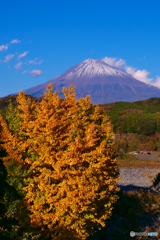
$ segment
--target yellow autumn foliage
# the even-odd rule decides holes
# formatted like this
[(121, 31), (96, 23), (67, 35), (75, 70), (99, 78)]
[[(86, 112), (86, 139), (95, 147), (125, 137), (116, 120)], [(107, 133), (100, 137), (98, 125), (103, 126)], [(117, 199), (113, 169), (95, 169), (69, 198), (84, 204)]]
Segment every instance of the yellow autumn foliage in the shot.
[(94, 227), (98, 225), (104, 226), (105, 220), (111, 216), (113, 207), (118, 198), (116, 194), (120, 189), (116, 185), (117, 181), (120, 180), (116, 159), (112, 158), (114, 151), (114, 144), (111, 140), (113, 133), (113, 127), (108, 116), (106, 116), (101, 108), (90, 103), (90, 96), (79, 100), (75, 98), (74, 85), (69, 86), (69, 91), (65, 88), (62, 89), (65, 96), (64, 101), (59, 97), (57, 92), (52, 93), (53, 86), (51, 84), (47, 87), (48, 93), (44, 92), (45, 96), (41, 103), (32, 102), (31, 105), (22, 90), (18, 95), (17, 99), (19, 112), (19, 119), (21, 119), (19, 133), (18, 137), (10, 132), (5, 122), (0, 118), (3, 131), (2, 137), (8, 156), (3, 158), (4, 164), (7, 164), (13, 158), (20, 164), (29, 166), (30, 172), (30, 184), (23, 189), (28, 192), (23, 200), (23, 203), (31, 213), (29, 216), (32, 227), (40, 227), (43, 235), (55, 240), (80, 239), (84, 240), (96, 231)]

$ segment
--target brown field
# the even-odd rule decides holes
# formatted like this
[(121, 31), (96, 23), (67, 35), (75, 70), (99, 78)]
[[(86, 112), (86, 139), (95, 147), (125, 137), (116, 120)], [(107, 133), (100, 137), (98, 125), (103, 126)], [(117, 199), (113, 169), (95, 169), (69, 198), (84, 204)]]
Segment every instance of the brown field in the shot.
[(160, 157), (157, 156), (160, 154), (154, 154), (152, 153), (151, 155), (145, 154), (139, 154), (135, 155), (127, 153), (117, 157), (117, 164), (119, 168), (160, 168)]

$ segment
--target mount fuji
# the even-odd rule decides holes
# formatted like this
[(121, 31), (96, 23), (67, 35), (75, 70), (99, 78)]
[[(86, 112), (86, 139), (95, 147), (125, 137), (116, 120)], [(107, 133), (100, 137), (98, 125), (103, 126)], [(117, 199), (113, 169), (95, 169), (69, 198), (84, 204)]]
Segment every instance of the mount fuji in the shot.
[[(62, 92), (63, 87), (69, 87), (72, 83), (75, 85), (76, 99), (84, 98), (85, 96), (89, 94), (91, 98), (91, 103), (98, 104), (120, 101), (127, 102), (132, 102), (136, 101), (145, 100), (152, 97), (160, 97), (160, 89), (137, 80), (127, 73), (115, 67), (112, 67), (103, 61), (97, 59), (89, 58), (74, 66), (69, 69), (58, 76), (44, 83), (28, 89), (24, 91), (26, 95), (31, 95), (37, 97), (44, 96), (44, 91), (46, 91), (46, 86), (51, 83), (53, 84), (53, 92), (58, 91), (59, 96), (64, 99), (64, 96)], [(14, 94), (9, 95), (17, 95), (18, 93)]]

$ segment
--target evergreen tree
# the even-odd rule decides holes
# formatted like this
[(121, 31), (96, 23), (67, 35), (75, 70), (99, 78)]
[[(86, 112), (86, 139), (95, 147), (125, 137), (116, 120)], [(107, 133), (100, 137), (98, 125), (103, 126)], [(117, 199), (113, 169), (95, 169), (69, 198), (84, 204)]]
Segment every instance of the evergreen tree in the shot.
[(145, 120), (144, 118), (141, 124), (141, 130), (140, 128), (141, 132), (142, 133), (149, 136), (154, 134), (156, 129), (156, 124), (154, 120), (145, 118)]
[[(18, 134), (20, 127), (20, 119), (17, 113), (18, 110), (17, 107), (12, 104), (10, 99), (10, 103), (6, 110), (4, 116), (0, 115), (0, 138), (1, 144), (0, 142), (1, 156), (0, 154), (1, 159), (9, 159), (5, 162), (3, 161), (2, 167), (3, 171), (3, 176), (4, 174), (5, 172), (5, 178), (4, 180), (4, 176), (2, 180), (3, 182), (3, 189), (1, 188), (2, 197), (1, 200), (3, 204), (3, 209), (8, 217), (9, 216), (15, 217), (16, 213), (18, 209), (17, 204), (22, 201), (23, 197), (26, 195), (26, 191), (24, 191), (23, 187), (27, 186), (27, 181), (28, 169), (22, 164), (18, 163), (15, 159), (12, 154), (8, 154), (11, 148), (14, 151), (12, 139), (14, 139), (14, 137), (19, 137), (20, 135)], [(26, 150), (22, 155), (24, 159), (27, 155), (27, 151)], [(8, 150), (4, 147), (6, 143), (9, 148), (8, 149)], [(23, 213), (25, 212), (26, 213), (26, 211), (23, 207)], [(24, 139), (27, 137), (23, 136), (21, 137)], [(25, 220), (27, 217), (25, 214)]]

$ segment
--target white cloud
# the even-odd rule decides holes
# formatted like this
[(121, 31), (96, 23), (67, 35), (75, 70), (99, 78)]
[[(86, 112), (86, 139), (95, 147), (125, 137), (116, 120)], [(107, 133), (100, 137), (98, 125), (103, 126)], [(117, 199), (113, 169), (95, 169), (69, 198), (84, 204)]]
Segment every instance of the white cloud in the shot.
[[(148, 76), (150, 73), (146, 70), (145, 69), (141, 70), (136, 70), (138, 69), (131, 67), (133, 66), (128, 66), (126, 65), (126, 61), (122, 59), (119, 59), (117, 62), (117, 58), (110, 58), (106, 57), (102, 59), (105, 62), (109, 65), (121, 69), (124, 67), (125, 71), (129, 74), (134, 78), (149, 85), (154, 86), (158, 88), (160, 88), (160, 76), (157, 76), (157, 77), (154, 81), (153, 78), (149, 78)], [(146, 56), (143, 58), (146, 59)], [(140, 60), (139, 58), (138, 60)]]
[(117, 58), (112, 58), (104, 57), (106, 58), (101, 59), (108, 64), (108, 65), (119, 68), (120, 69), (122, 69), (125, 64), (126, 64), (125, 60), (121, 59), (120, 58), (117, 62)]
[(116, 58), (110, 58), (106, 57), (101, 60), (103, 61), (109, 65), (111, 66), (115, 66), (114, 65), (116, 61)]
[(18, 43), (22, 41), (20, 40), (14, 39), (10, 42), (13, 43)]
[(115, 63), (115, 67), (119, 68), (119, 70), (120, 68), (121, 70), (126, 63), (124, 62), (126, 61), (121, 59), (116, 62)]
[(40, 70), (33, 70), (28, 73), (33, 76), (38, 76), (43, 74), (44, 73)]
[(21, 69), (22, 63), (21, 61), (19, 64), (18, 62), (16, 66), (15, 64), (15, 68), (17, 69)]
[(21, 58), (26, 56), (28, 52), (29, 51), (25, 51), (24, 53), (19, 55), (18, 58), (18, 60)]
[(5, 52), (8, 48), (8, 46), (6, 45), (1, 45), (0, 47), (0, 51), (3, 51), (1, 50), (5, 49)]
[(156, 77), (155, 81), (153, 78), (149, 78), (148, 76), (150, 73), (146, 70), (135, 70), (137, 69), (130, 66), (125, 66), (126, 72), (136, 79), (147, 84), (151, 86), (156, 86), (154, 87), (160, 88), (160, 76), (156, 76)]
[(14, 56), (14, 54), (10, 54), (6, 56), (4, 61), (2, 61), (6, 63), (9, 62)]
[(151, 83), (153, 84), (152, 85), (158, 88), (160, 88), (160, 76), (155, 76), (157, 77), (155, 81)]
[(150, 73), (146, 70), (137, 70), (136, 72), (136, 68), (134, 68), (130, 66), (125, 66), (125, 68), (126, 72), (136, 79), (147, 84), (153, 84), (151, 83), (153, 79), (152, 77), (152, 79), (148, 78), (148, 76)]
[(26, 72), (30, 74), (31, 75), (36, 77), (43, 74), (44, 73), (40, 70), (36, 70), (28, 71), (26, 70), (21, 73), (26, 73)]
[(9, 65), (7, 65), (10, 71), (10, 69), (11, 69)]

